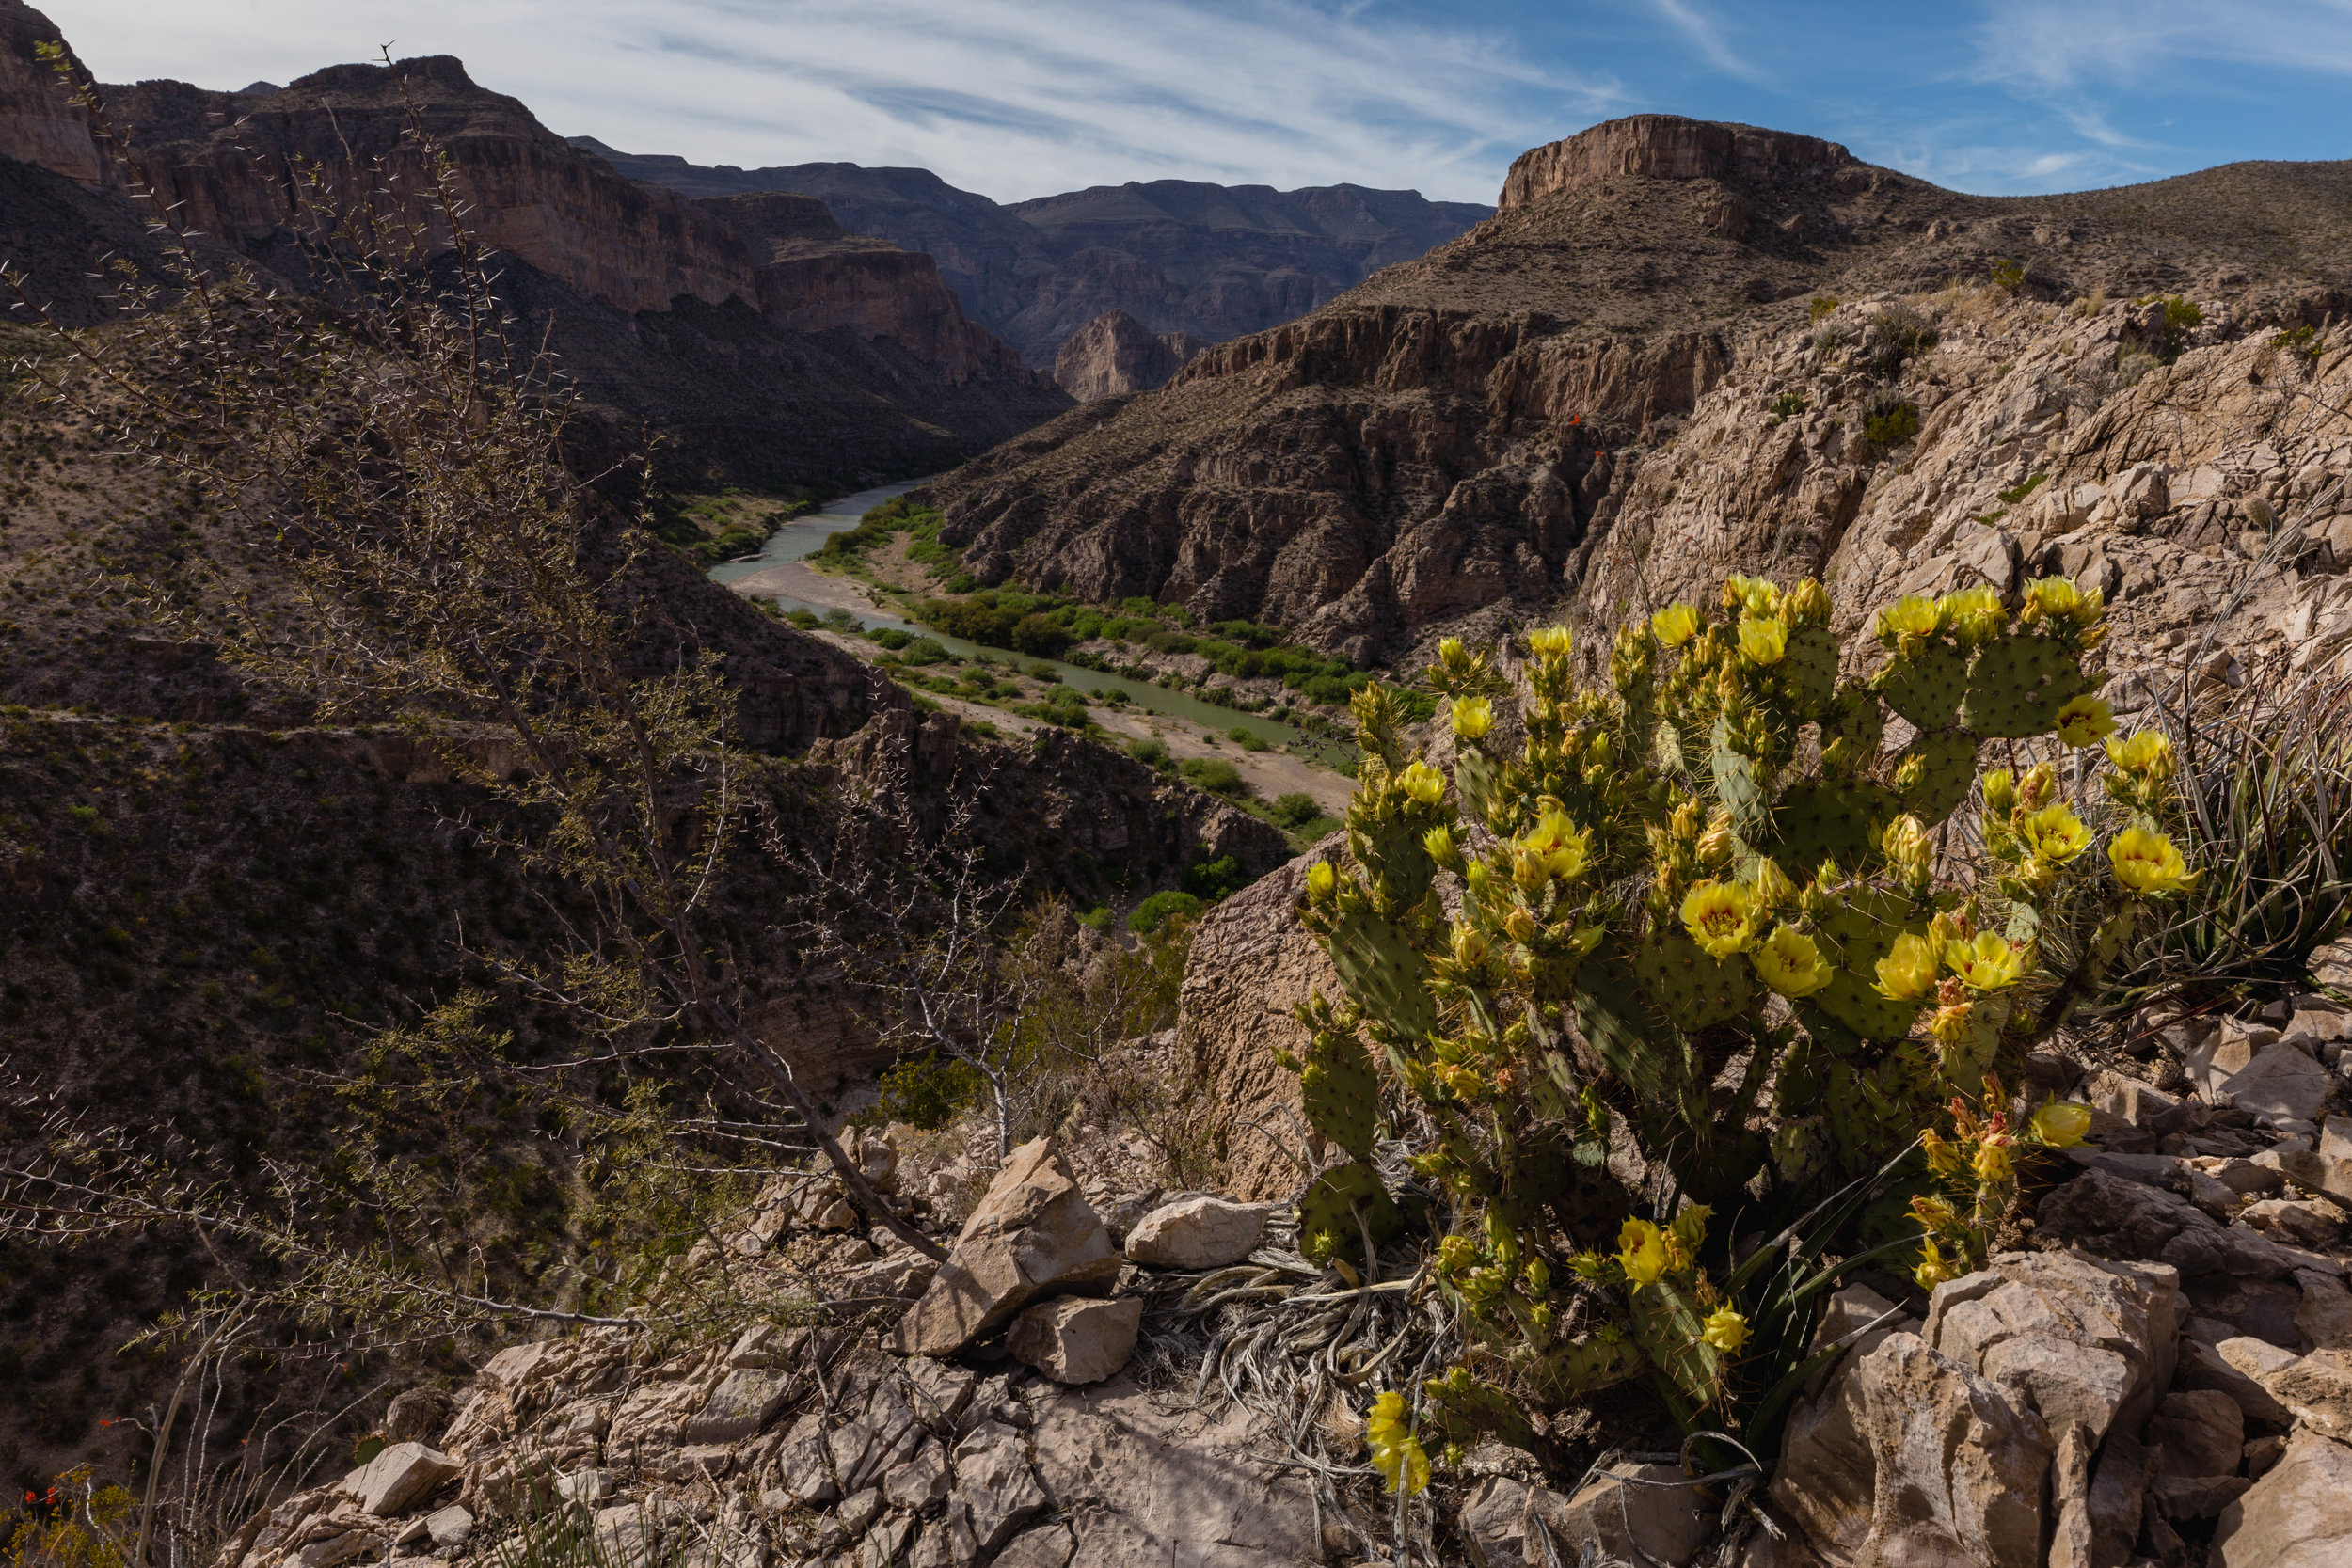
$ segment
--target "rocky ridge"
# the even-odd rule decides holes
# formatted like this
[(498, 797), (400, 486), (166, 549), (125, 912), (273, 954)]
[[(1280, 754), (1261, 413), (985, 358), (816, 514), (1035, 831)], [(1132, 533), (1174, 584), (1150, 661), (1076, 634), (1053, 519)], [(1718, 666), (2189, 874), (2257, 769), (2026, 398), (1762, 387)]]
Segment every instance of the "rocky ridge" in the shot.
[[(2352, 229), (2339, 215), (2352, 166), (2249, 165), (2120, 191), (2029, 199), (1964, 198), (1856, 161), (1828, 142), (1659, 116), (1605, 125), (1521, 158), (1499, 214), (1426, 258), (1390, 268), (1304, 320), (1211, 348), (1159, 391), (1063, 419), (945, 478), (935, 489), (971, 570), (1111, 600), (1140, 594), (1183, 600), (1198, 616), (1263, 620), (1358, 659), (1402, 658), (1443, 631), (1484, 632), (1563, 613), (1594, 633), (1735, 569), (1824, 575), (1847, 626), (1912, 572), (1967, 576), (1971, 549), (2010, 562), (2009, 574), (2113, 565), (2126, 647), (2228, 615), (2249, 645), (2301, 612), (2342, 497), (2314, 483), (2344, 451), (2346, 342), (2339, 328), (2273, 350), (2282, 329), (2321, 324), (2352, 288)], [(2255, 572), (2240, 546), (2252, 534), (2266, 551), (2281, 518), (2299, 531), (2285, 550), (2301, 577)], [(2193, 326), (2123, 297), (2162, 292), (2201, 305)]]
[(1150, 389), (1162, 386), (1210, 345), (1190, 332), (1152, 332), (1124, 310), (1112, 309), (1088, 323), (1061, 343), (1055, 356), (1054, 374), (1057, 384), (1083, 403)]
[(1276, 325), (1322, 305), (1375, 270), (1442, 245), (1490, 214), (1476, 203), (1429, 202), (1414, 192), (1376, 191), (1345, 184), (1290, 191), (1168, 181), (1097, 187), (1006, 205), (948, 185), (928, 170), (819, 164), (756, 169), (696, 166), (677, 157), (624, 153), (587, 136), (571, 143), (605, 158), (625, 175), (700, 198), (759, 190), (788, 190), (820, 198), (849, 227), (930, 254), (972, 317), (1013, 344), (1028, 365), (1044, 369), (1083, 325), (1113, 309), (1127, 311), (1153, 333), (1188, 333), (1213, 342)]

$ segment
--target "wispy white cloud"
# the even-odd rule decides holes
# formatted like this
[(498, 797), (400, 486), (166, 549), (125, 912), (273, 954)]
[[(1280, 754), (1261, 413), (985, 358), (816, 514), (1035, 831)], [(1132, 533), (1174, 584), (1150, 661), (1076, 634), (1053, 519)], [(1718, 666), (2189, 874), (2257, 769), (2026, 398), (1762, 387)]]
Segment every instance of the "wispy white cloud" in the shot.
[(1759, 86), (1772, 86), (1768, 74), (1755, 61), (1730, 46), (1718, 21), (1690, 0), (1649, 0), (1650, 6), (1716, 70), (1727, 75)]
[(1977, 74), (1980, 80), (2052, 91), (2108, 88), (2143, 84), (2166, 74), (2225, 63), (2270, 68), (2283, 71), (2352, 74), (2352, 0), (2236, 0), (2227, 5), (2202, 0), (2073, 0), (2058, 6), (2038, 0), (1992, 0), (1979, 32)]
[(520, 98), (551, 128), (625, 148), (748, 166), (836, 160), (930, 167), (951, 182), (1008, 200), (1089, 184), (1168, 177), (1295, 186), (1348, 181), (1456, 199), (1490, 200), (1512, 156), (1614, 111), (1629, 97), (1614, 76), (1534, 60), (1502, 31), (1407, 20), (1357, 0), (46, 0), (50, 15), (104, 79), (174, 75), (217, 87), (292, 76), (395, 42), (396, 55), (458, 54), (479, 82)]

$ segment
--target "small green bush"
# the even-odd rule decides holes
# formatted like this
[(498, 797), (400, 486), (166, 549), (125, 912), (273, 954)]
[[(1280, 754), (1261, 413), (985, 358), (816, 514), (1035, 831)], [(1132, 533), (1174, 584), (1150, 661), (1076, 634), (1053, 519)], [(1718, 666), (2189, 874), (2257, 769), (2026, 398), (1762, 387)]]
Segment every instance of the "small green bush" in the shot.
[(1908, 400), (1881, 399), (1873, 403), (1865, 414), (1864, 436), (1873, 445), (1884, 451), (1900, 445), (1917, 436), (1921, 423), (1917, 404)]
[(1169, 763), (1169, 752), (1164, 742), (1155, 738), (1143, 738), (1129, 741), (1125, 749), (1132, 758), (1149, 767), (1160, 769)]
[(898, 1062), (881, 1075), (882, 1097), (876, 1105), (849, 1118), (851, 1125), (879, 1126), (897, 1120), (926, 1131), (941, 1127), (978, 1100), (983, 1085), (980, 1073), (972, 1066), (934, 1053)]
[(1246, 793), (1247, 786), (1234, 764), (1220, 758), (1199, 757), (1184, 759), (1178, 767), (1179, 773), (1197, 787), (1220, 796), (1236, 796)]
[(1129, 916), (1127, 924), (1131, 931), (1145, 935), (1155, 932), (1171, 918), (1196, 918), (1202, 906), (1200, 898), (1188, 892), (1170, 890), (1154, 894), (1144, 899)]
[(946, 647), (934, 639), (924, 637), (914, 639), (904, 645), (900, 657), (905, 664), (915, 666), (927, 666), (946, 661), (949, 656)]
[(797, 627), (804, 630), (813, 629), (820, 625), (819, 618), (812, 611), (803, 608), (787, 611), (785, 619)]
[(1808, 307), (1808, 321), (1817, 325), (1835, 312), (1840, 305), (1840, 300), (1836, 295), (1823, 294), (1813, 296)]
[(1783, 392), (1773, 400), (1770, 409), (1772, 422), (1775, 424), (1806, 412), (1810, 406), (1809, 401), (1795, 392)]
[(866, 634), (868, 640), (886, 649), (894, 651), (902, 650), (914, 641), (914, 636), (903, 629), (892, 627), (869, 628)]
[(1290, 792), (1277, 797), (1271, 803), (1271, 810), (1278, 820), (1288, 826), (1300, 826), (1322, 815), (1321, 809), (1312, 797), (1303, 792)]
[(1872, 347), (1871, 369), (1882, 379), (1891, 379), (1899, 374), (1904, 363), (1936, 345), (1939, 336), (1930, 321), (1910, 307), (1898, 304), (1883, 309), (1873, 320), (1870, 331)]
[(1245, 727), (1235, 726), (1228, 732), (1227, 737), (1242, 748), (1247, 752), (1261, 752), (1270, 749), (1268, 743)]
[(1182, 878), (1183, 890), (1208, 903), (1216, 902), (1248, 885), (1252, 879), (1234, 856), (1225, 855), (1209, 862), (1197, 863), (1185, 868)]

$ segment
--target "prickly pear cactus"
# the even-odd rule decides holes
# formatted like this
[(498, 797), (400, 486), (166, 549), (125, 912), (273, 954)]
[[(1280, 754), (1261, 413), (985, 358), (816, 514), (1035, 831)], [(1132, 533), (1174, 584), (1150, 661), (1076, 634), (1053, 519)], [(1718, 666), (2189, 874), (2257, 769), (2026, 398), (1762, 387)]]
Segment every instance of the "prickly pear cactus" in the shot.
[[(1747, 1309), (1731, 1292), (1728, 1239), (1708, 1236), (1708, 1212), (1730, 1205), (1763, 1227), (1905, 1147), (1931, 1110), (2009, 1065), (2047, 1008), (2017, 1003), (2049, 949), (2113, 956), (2118, 898), (2163, 896), (2187, 875), (2151, 818), (2108, 852), (2125, 894), (2090, 878), (2091, 832), (2058, 799), (2055, 770), (1976, 775), (1982, 740), (2026, 741), (2028, 754), (2093, 744), (2112, 726), (2083, 666), (2103, 635), (2099, 599), (2057, 580), (2029, 584), (2018, 607), (1981, 588), (1889, 606), (1873, 628), (1885, 655), (1873, 676), (1844, 679), (1821, 587), (1733, 577), (1715, 606), (1675, 605), (1614, 636), (1606, 690), (1580, 689), (1566, 628), (1531, 631), (1516, 689), (1486, 655), (1449, 641), (1429, 673), (1454, 733), (1450, 770), (1411, 752), (1392, 699), (1375, 687), (1357, 705), (1365, 762), (1347, 821), (1351, 863), (1311, 868), (1302, 920), (1322, 938), (1348, 996), (1303, 1009), (1314, 1041), (1298, 1069), (1310, 1124), (1351, 1161), (1315, 1178), (1299, 1204), (1310, 1256), (1361, 1261), (1366, 1226), (1375, 1244), (1399, 1233), (1399, 1211), (1374, 1171), (1385, 1092), (1417, 1179), (1438, 1191), (1436, 1278), (1499, 1370), (1432, 1380), (1426, 1409), (1449, 1435), (1535, 1440), (1529, 1412), (1640, 1375), (1688, 1425), (1738, 1423)], [(1673, 1196), (1650, 1221), (1610, 1173), (1610, 1148), (1629, 1135)], [(2146, 816), (2160, 767), (2140, 738), (2115, 799)], [(1980, 809), (1988, 860), (1977, 869), (1938, 825)], [(1516, 742), (1498, 744), (1499, 705), (1516, 703)], [(1897, 716), (1907, 744), (1883, 745)]]

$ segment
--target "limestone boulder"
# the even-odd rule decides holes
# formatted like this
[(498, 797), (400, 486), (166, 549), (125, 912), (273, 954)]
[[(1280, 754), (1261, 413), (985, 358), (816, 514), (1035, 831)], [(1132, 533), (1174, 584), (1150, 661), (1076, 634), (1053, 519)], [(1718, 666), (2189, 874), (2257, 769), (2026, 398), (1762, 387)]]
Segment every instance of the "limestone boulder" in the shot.
[(1571, 1496), (1503, 1476), (1482, 1478), (1466, 1500), (1460, 1516), (1464, 1535), (1484, 1568), (1548, 1568), (1549, 1562), (1656, 1562), (1680, 1568), (1694, 1561), (1716, 1532), (1714, 1514), (1695, 1490), (1679, 1484), (1689, 1479), (1673, 1465), (1618, 1465), (1616, 1474), (1597, 1477)]
[(952, 1500), (961, 1505), (977, 1549), (983, 1553), (994, 1552), (1049, 1506), (1049, 1499), (1030, 1465), (1019, 1432), (992, 1420), (981, 1424), (956, 1447), (953, 1463), (956, 1483)]
[(2136, 1430), (2170, 1382), (2180, 1322), (2178, 1271), (2167, 1265), (2104, 1261), (2064, 1253), (2013, 1253), (1995, 1256), (1986, 1270), (1937, 1286), (1921, 1336), (1942, 1354), (1969, 1366), (2010, 1393), (2013, 1403), (2038, 1413), (2053, 1433), (2079, 1424), (2095, 1447), (2114, 1426)]
[(1154, 1209), (1129, 1229), (1124, 1251), (1130, 1262), (1178, 1269), (1206, 1269), (1222, 1267), (1244, 1260), (1257, 1246), (1264, 1227), (1265, 1209), (1259, 1205), (1240, 1203), (1211, 1196), (1195, 1196)]
[(2352, 1448), (2305, 1429), (2291, 1435), (2282, 1457), (2243, 1495), (2221, 1510), (2209, 1560), (2217, 1568), (2337, 1568), (2352, 1560)]
[(1100, 1291), (1115, 1279), (1122, 1260), (1102, 1221), (1085, 1198), (1048, 1138), (1018, 1148), (966, 1222), (948, 1259), (896, 1328), (888, 1344), (900, 1354), (948, 1357), (1004, 1324), (1034, 1299), (1072, 1291)]
[(1136, 1344), (1143, 1310), (1141, 1299), (1104, 1300), (1065, 1297), (1031, 1306), (1015, 1318), (1005, 1345), (1012, 1356), (1061, 1384), (1073, 1386), (1097, 1383), (1116, 1375), (1125, 1365)]
[(2327, 1102), (2333, 1081), (2328, 1069), (2297, 1045), (2282, 1040), (2262, 1049), (2245, 1067), (2220, 1083), (2217, 1098), (2270, 1124), (2302, 1124), (2315, 1121)]
[(396, 1515), (458, 1473), (463, 1466), (452, 1456), (414, 1441), (389, 1445), (367, 1464), (353, 1470), (342, 1484), (361, 1510), (379, 1518)]

